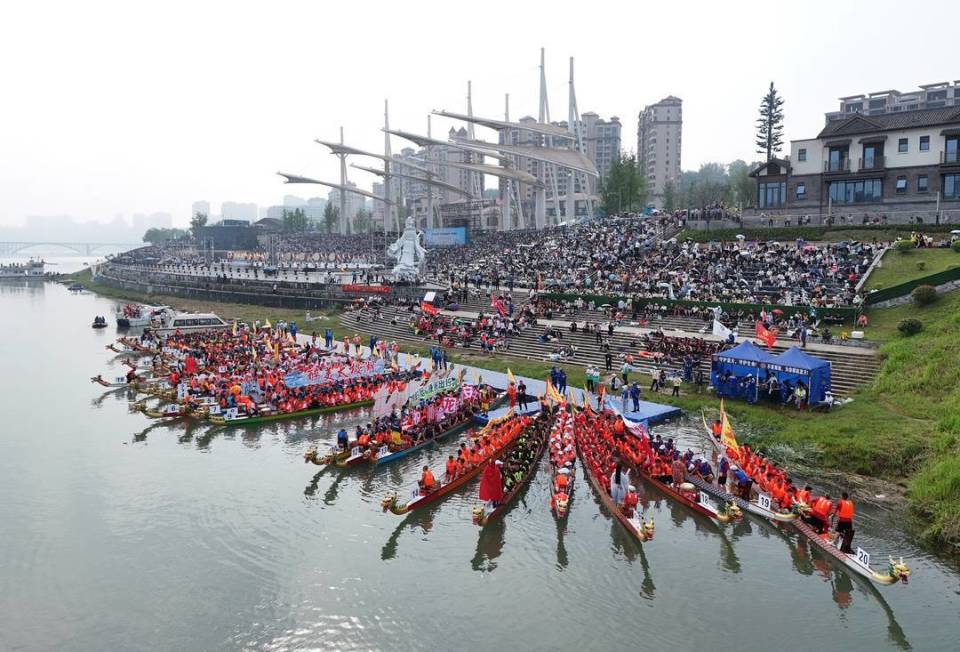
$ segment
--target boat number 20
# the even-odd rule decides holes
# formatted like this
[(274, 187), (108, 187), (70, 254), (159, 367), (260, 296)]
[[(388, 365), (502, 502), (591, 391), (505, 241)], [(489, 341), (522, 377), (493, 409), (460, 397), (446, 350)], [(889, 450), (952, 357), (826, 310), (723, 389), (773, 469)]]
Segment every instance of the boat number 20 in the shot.
[(862, 548), (858, 547), (856, 551), (856, 559), (857, 563), (866, 568), (870, 568), (870, 554)]

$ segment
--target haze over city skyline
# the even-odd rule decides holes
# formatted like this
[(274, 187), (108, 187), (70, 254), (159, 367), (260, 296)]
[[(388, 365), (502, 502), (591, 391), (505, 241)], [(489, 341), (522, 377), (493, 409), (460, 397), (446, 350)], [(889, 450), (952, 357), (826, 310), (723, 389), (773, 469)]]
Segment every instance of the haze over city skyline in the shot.
[[(76, 4), (43, 0), (10, 6), (0, 27), (0, 54), (9, 64), (0, 73), (6, 99), (0, 106), (0, 228), (16, 226), (32, 215), (70, 215), (79, 220), (111, 221), (119, 214), (170, 212), (175, 226), (185, 226), (195, 200), (251, 202), (264, 206), (281, 203), (284, 194), (327, 197), (324, 187), (285, 187), (274, 173), (279, 170), (337, 181), (338, 161), (312, 139), (336, 140), (343, 125), (346, 144), (382, 153), (383, 99), (390, 99), (391, 127), (424, 134), (431, 109), (465, 112), (466, 83), (472, 80), (474, 114), (502, 119), (505, 93), (510, 93), (510, 119), (537, 114), (539, 47), (545, 47), (551, 119), (566, 120), (568, 57), (575, 56), (578, 109), (621, 118), (623, 149), (635, 150), (638, 111), (670, 94), (683, 98), (683, 170), (711, 161), (754, 160), (754, 123), (761, 97), (772, 80), (785, 98), (785, 139), (815, 136), (841, 96), (957, 79), (960, 74), (946, 29), (936, 38), (929, 20), (888, 1), (865, 3), (808, 3), (803, 13), (759, 3), (671, 3), (666, 6), (636, 5), (589, 14), (583, 4), (556, 3), (548, 8), (515, 3), (485, 2), (482, 12), (455, 10), (447, 3), (391, 4), (280, 2), (267, 6), (220, 2), (168, 3), (154, 8), (109, 1)], [(902, 39), (923, 39), (924, 66), (921, 70), (894, 45)], [(947, 25), (960, 13), (955, 3), (935, 2), (926, 6)], [(442, 138), (457, 122), (433, 117), (433, 136)], [(350, 168), (350, 179), (366, 189), (376, 177)], [(478, 138), (493, 139), (495, 133), (478, 127)], [(393, 152), (410, 144), (394, 138)]]

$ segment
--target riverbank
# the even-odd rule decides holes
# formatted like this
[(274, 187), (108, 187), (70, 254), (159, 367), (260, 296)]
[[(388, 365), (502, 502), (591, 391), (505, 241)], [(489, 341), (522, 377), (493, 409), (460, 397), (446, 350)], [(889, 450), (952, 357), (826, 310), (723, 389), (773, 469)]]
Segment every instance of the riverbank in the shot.
[[(731, 402), (726, 407), (734, 420), (750, 425), (751, 443), (762, 448), (787, 467), (808, 469), (811, 474), (851, 474), (895, 484), (905, 497), (922, 537), (930, 544), (960, 546), (960, 367), (960, 343), (955, 335), (960, 324), (960, 293), (951, 293), (925, 309), (907, 305), (871, 311), (871, 334), (885, 341), (879, 352), (884, 361), (877, 379), (852, 395), (853, 402), (826, 414)], [(296, 321), (304, 334), (330, 327), (338, 339), (358, 334), (367, 342), (369, 322), (361, 322), (351, 329), (341, 325), (337, 311), (326, 312), (324, 320), (307, 323), (301, 311), (235, 304), (198, 301), (154, 295), (144, 296), (93, 283), (87, 271), (74, 278), (88, 289), (109, 297), (154, 303), (167, 303), (186, 310), (216, 312), (225, 318), (251, 322), (261, 319)], [(549, 373), (551, 363), (454, 353), (450, 361), (498, 371), (510, 369), (517, 374), (541, 379)], [(675, 405), (697, 416), (702, 408), (715, 414), (720, 402), (707, 394), (699, 395), (686, 385), (680, 398), (644, 395), (645, 399)], [(900, 320), (909, 316), (922, 320), (925, 330), (911, 338), (900, 335), (895, 327)], [(583, 366), (564, 366), (571, 386), (582, 387), (585, 379)], [(402, 352), (426, 354), (429, 347), (400, 343)], [(850, 483), (867, 487), (867, 480)]]

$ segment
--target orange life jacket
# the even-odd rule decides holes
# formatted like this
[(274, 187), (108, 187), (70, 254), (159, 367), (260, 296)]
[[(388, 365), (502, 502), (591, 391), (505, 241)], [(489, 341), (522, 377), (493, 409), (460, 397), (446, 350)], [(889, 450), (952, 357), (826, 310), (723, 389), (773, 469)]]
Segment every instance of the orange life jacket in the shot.
[(424, 471), (421, 480), (422, 485), (424, 489), (431, 488), (434, 484), (434, 477), (432, 471), (428, 470)]
[(840, 499), (837, 504), (837, 515), (838, 519), (846, 521), (852, 521), (854, 514), (854, 505), (852, 501)]

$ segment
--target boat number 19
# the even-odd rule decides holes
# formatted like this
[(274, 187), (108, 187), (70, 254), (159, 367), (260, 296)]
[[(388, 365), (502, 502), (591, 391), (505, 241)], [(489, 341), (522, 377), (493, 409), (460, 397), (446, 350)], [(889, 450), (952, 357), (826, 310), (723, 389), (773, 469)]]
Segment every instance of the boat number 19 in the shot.
[(766, 510), (771, 510), (771, 500), (770, 496), (764, 493), (758, 493), (757, 502), (758, 506)]
[(865, 568), (870, 569), (870, 554), (863, 549), (858, 547), (856, 551), (856, 562)]

